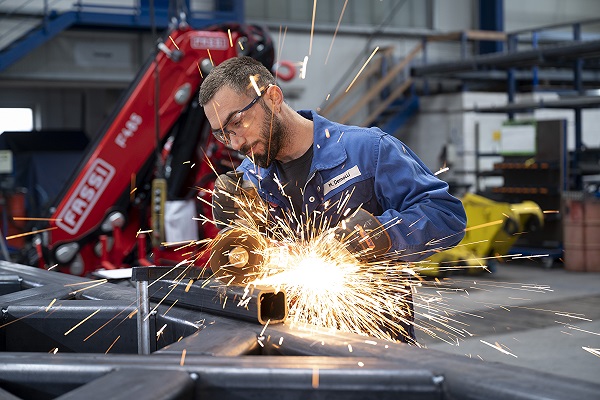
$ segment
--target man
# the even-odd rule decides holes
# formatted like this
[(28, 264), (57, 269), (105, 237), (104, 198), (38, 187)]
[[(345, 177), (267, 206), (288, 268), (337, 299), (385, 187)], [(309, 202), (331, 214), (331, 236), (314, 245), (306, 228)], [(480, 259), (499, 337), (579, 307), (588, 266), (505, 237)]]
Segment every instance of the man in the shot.
[(337, 237), (362, 261), (371, 261), (378, 257), (393, 258), (404, 261), (417, 261), (426, 258), (438, 249), (454, 246), (463, 238), (467, 218), (461, 202), (448, 193), (448, 185), (434, 176), (416, 155), (399, 140), (377, 128), (366, 128), (342, 125), (328, 120), (311, 111), (295, 111), (284, 102), (284, 97), (272, 74), (261, 64), (249, 57), (239, 57), (227, 60), (213, 69), (205, 79), (201, 87), (199, 98), (214, 135), (220, 140), (246, 156), (235, 174), (222, 175), (217, 180), (213, 197), (213, 213), (216, 221), (226, 224), (240, 217), (239, 206), (232, 198), (249, 192), (248, 188), (255, 187), (258, 195), (268, 203), (270, 215), (297, 225), (300, 236), (308, 229), (335, 227)]

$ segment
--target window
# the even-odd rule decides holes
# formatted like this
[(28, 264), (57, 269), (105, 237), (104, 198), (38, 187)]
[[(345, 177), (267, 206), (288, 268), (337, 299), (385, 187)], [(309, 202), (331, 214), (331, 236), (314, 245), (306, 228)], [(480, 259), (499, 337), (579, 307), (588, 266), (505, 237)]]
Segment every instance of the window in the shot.
[(29, 131), (33, 130), (33, 110), (30, 108), (0, 108), (0, 133), (7, 131)]

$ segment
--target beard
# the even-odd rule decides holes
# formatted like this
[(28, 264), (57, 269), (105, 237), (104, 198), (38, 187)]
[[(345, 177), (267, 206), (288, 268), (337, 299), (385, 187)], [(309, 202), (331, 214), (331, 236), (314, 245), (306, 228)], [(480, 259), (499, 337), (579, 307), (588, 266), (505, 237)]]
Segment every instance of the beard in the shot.
[(250, 145), (243, 146), (240, 150), (243, 154), (247, 154), (250, 149), (259, 142), (264, 150), (261, 153), (257, 152), (249, 155), (254, 164), (262, 168), (267, 168), (273, 162), (283, 146), (288, 142), (288, 134), (287, 130), (278, 118), (272, 118), (270, 113), (268, 113), (263, 121), (261, 126), (260, 137), (257, 141)]

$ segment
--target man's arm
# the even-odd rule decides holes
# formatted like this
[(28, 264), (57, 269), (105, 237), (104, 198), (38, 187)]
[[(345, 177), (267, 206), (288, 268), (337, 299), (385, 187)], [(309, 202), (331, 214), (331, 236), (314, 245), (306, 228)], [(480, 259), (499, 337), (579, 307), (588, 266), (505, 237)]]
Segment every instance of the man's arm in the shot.
[(397, 251), (400, 259), (408, 261), (417, 261), (427, 258), (432, 252), (454, 246), (463, 238), (466, 225), (466, 216), (462, 202), (448, 193), (448, 184), (434, 176), (431, 172), (411, 150), (393, 137), (386, 135), (380, 141), (375, 176), (375, 194), (384, 211), (378, 218), (390, 236), (392, 243), (391, 251)]

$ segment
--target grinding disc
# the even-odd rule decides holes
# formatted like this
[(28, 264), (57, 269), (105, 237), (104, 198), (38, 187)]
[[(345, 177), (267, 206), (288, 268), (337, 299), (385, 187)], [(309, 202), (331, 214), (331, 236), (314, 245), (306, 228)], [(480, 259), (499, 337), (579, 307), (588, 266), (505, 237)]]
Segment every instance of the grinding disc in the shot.
[(212, 244), (210, 263), (210, 267), (215, 277), (223, 283), (242, 284), (255, 277), (263, 261), (262, 252), (266, 246), (266, 241), (258, 234), (253, 234), (244, 229), (234, 228), (220, 233)]

